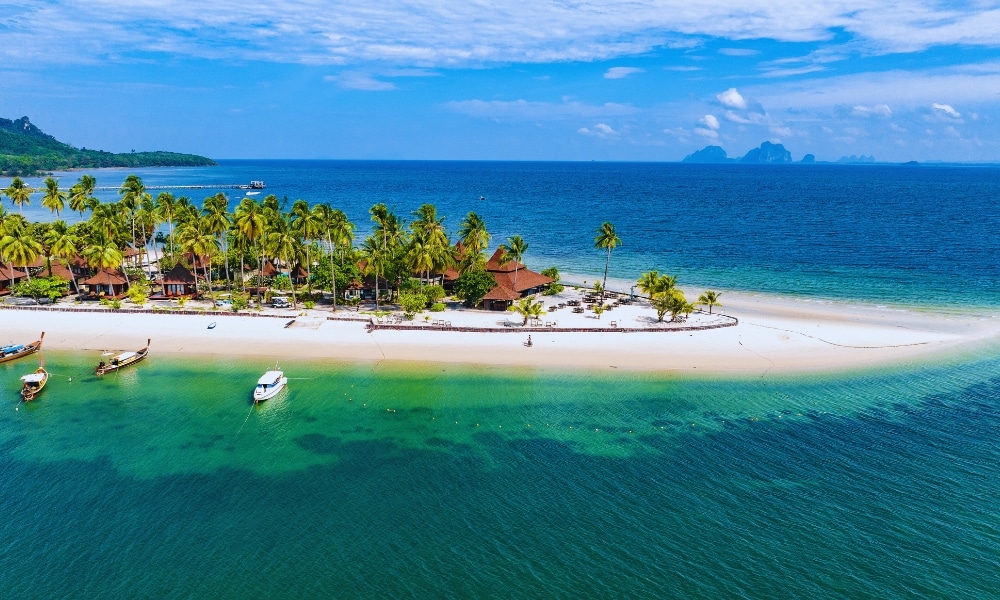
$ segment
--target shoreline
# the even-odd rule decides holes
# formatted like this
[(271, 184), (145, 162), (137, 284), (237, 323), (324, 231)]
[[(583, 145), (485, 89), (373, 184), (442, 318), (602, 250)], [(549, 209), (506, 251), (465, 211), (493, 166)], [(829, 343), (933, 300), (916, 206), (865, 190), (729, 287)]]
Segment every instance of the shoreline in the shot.
[[(331, 320), (329, 311), (317, 310), (255, 315), (189, 310), (185, 314), (34, 307), (30, 310), (0, 310), (0, 344), (35, 341), (42, 330), (46, 332), (44, 349), (90, 352), (133, 350), (152, 338), (151, 353), (254, 356), (282, 359), (319, 359), (358, 362), (389, 361), (589, 370), (604, 369), (704, 375), (828, 372), (903, 362), (1000, 338), (1000, 318), (940, 316), (869, 306), (801, 303), (767, 297), (744, 298), (733, 292), (723, 310), (740, 321), (736, 326), (695, 331), (661, 331), (664, 335), (624, 335), (619, 331), (558, 332), (535, 329), (506, 332), (469, 332), (434, 329), (426, 324), (423, 330), (367, 330), (363, 314), (342, 312)], [(525, 347), (523, 336), (532, 335), (533, 347)], [(475, 311), (481, 318), (487, 311)]]

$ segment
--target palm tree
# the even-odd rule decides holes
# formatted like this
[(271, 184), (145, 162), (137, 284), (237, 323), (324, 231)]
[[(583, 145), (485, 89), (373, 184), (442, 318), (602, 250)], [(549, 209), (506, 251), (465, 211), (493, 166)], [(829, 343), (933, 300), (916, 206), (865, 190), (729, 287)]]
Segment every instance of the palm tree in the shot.
[[(51, 256), (60, 259), (69, 260), (77, 255), (80, 241), (73, 230), (67, 227), (64, 221), (56, 221), (50, 229), (47, 235), (47, 240)], [(72, 281), (78, 295), (80, 291), (75, 276)], [(49, 267), (51, 274), (51, 263)]]
[(174, 252), (174, 222), (176, 218), (177, 207), (177, 203), (173, 195), (169, 192), (164, 191), (157, 196), (156, 203), (156, 210), (160, 221), (168, 223), (170, 252), (171, 256)]
[(659, 271), (653, 270), (642, 274), (638, 280), (636, 285), (643, 294), (650, 298), (652, 297), (659, 275)]
[(516, 289), (518, 268), (523, 260), (523, 256), (527, 250), (528, 245), (519, 234), (508, 238), (507, 243), (501, 246), (502, 252), (500, 259), (502, 264), (506, 264), (514, 260), (515, 266), (513, 283)]
[(696, 304), (706, 304), (709, 308), (709, 314), (712, 315), (712, 306), (722, 306), (718, 299), (721, 295), (721, 293), (713, 291), (706, 291), (699, 296)]
[(226, 258), (225, 263), (227, 290), (231, 291), (231, 282), (228, 257), (228, 239), (226, 235), (231, 226), (232, 221), (228, 211), (228, 198), (221, 192), (213, 196), (205, 199), (203, 213), (209, 231), (216, 235), (222, 248), (223, 254)]
[[(82, 253), (84, 259), (90, 267), (97, 269), (108, 269), (112, 270), (119, 269), (122, 265), (124, 259), (123, 255), (114, 239), (98, 231), (91, 238), (84, 246)], [(126, 281), (128, 281), (127, 273), (125, 273)]]
[(23, 214), (23, 205), (30, 204), (30, 196), (36, 190), (29, 186), (19, 177), (15, 176), (8, 187), (3, 190), (3, 194), (9, 198), (15, 204), (19, 206), (19, 213)]
[(523, 316), (524, 320), (522, 325), (527, 325), (529, 318), (540, 318), (544, 313), (544, 307), (542, 303), (534, 301), (531, 297), (520, 299), (517, 303), (512, 306), (512, 310)]
[(118, 232), (120, 224), (119, 213), (115, 210), (115, 206), (111, 204), (101, 204), (95, 207), (89, 220), (90, 225), (92, 229), (99, 232), (106, 238), (114, 238)]
[(43, 247), (35, 238), (29, 227), (25, 226), (8, 226), (6, 234), (0, 240), (0, 258), (15, 265), (25, 265), (25, 270), (29, 283), (31, 280), (30, 270), (28, 266), (43, 252)]
[(609, 222), (605, 222), (598, 230), (598, 234), (595, 238), (595, 248), (607, 250), (606, 264), (602, 286), (601, 299), (602, 305), (604, 300), (604, 289), (606, 285), (607, 276), (610, 260), (611, 251), (623, 243), (617, 235), (614, 226)]
[(305, 243), (306, 256), (307, 286), (308, 292), (311, 296), (311, 246), (309, 242), (320, 239), (324, 229), (324, 223), (310, 207), (307, 201), (299, 199), (294, 202), (291, 211), (292, 227)]
[(43, 181), (46, 188), (45, 193), (40, 204), (55, 213), (57, 221), (60, 217), (60, 211), (65, 208), (67, 197), (65, 192), (59, 189), (58, 181), (52, 177), (48, 177)]
[(336, 272), (333, 266), (333, 252), (339, 251), (341, 258), (341, 266), (343, 266), (344, 251), (353, 244), (354, 234), (354, 224), (348, 220), (345, 213), (339, 209), (333, 209), (327, 204), (316, 204), (313, 209), (314, 215), (322, 230), (326, 232), (326, 237), (331, 269), (331, 290), (333, 311), (337, 311)]
[(292, 265), (299, 261), (303, 253), (302, 240), (298, 232), (294, 231), (286, 219), (280, 216), (273, 220), (265, 242), (269, 253), (273, 256), (281, 258), (285, 263), (287, 270), (293, 298), (293, 308), (297, 306), (294, 281), (292, 271)]
[(461, 269), (463, 273), (480, 267), (486, 261), (482, 254), (488, 246), (492, 237), (486, 229), (485, 221), (474, 212), (470, 211), (461, 224), (458, 235), (465, 249), (465, 255), (463, 259)]
[(264, 251), (262, 242), (267, 228), (267, 219), (265, 215), (263, 206), (249, 197), (245, 197), (241, 201), (235, 212), (234, 224), (241, 237), (246, 240), (246, 243), (259, 249), (260, 258), (258, 276), (258, 297), (263, 277)]
[[(186, 222), (179, 232), (179, 241), (182, 251), (190, 253), (195, 263), (202, 257), (207, 258), (203, 262), (204, 276), (211, 292), (211, 275), (209, 266), (212, 258), (219, 250), (218, 240), (211, 228), (208, 219), (193, 219)], [(200, 293), (198, 289), (196, 272), (195, 282), (196, 293)]]
[[(422, 274), (426, 273), (428, 280), (430, 271), (435, 268), (435, 253), (433, 244), (427, 241), (422, 234), (415, 234), (411, 242), (410, 247), (405, 257), (407, 267), (413, 272)], [(420, 286), (422, 291), (424, 284), (424, 277), (420, 277)]]
[(69, 203), (70, 209), (78, 213), (82, 218), (87, 209), (91, 207), (91, 202), (97, 199), (93, 197), (96, 186), (96, 179), (92, 176), (88, 175), (84, 175), (70, 188), (69, 199)]
[(131, 243), (134, 248), (136, 245), (135, 222), (135, 214), (145, 200), (151, 199), (151, 194), (148, 193), (140, 177), (134, 174), (127, 176), (118, 193), (122, 195), (120, 202), (121, 207), (125, 210), (131, 223), (132, 233), (132, 238)]
[(375, 288), (376, 310), (379, 310), (379, 291), (378, 282), (379, 278), (384, 276), (388, 263), (389, 254), (379, 243), (375, 236), (369, 236), (365, 241), (361, 248), (362, 252), (366, 258), (366, 263), (363, 270), (363, 276), (373, 276), (375, 281)]

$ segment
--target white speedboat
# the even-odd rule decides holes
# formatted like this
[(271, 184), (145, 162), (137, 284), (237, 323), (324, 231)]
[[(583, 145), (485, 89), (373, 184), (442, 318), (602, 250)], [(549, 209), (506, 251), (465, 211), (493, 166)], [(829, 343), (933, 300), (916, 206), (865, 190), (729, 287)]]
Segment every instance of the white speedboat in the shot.
[(258, 381), (253, 396), (255, 403), (270, 399), (277, 395), (286, 385), (288, 380), (284, 375), (282, 371), (275, 370), (266, 372)]

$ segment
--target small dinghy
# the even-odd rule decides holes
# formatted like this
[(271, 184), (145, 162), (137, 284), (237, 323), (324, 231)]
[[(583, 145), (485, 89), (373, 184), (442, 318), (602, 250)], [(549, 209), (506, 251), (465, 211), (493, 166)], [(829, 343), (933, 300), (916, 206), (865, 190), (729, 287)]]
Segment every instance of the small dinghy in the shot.
[(207, 329), (214, 329), (216, 326), (216, 322), (211, 322), (207, 327)]

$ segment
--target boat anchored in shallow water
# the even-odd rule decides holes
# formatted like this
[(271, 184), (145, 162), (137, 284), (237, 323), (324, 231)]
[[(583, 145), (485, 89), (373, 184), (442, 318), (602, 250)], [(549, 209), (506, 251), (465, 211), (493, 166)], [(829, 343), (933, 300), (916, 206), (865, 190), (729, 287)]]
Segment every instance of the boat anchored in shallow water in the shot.
[(0, 363), (9, 361), (26, 356), (38, 351), (41, 347), (45, 333), (42, 332), (39, 339), (26, 345), (22, 344), (16, 344), (0, 347)]
[(49, 375), (44, 368), (39, 367), (33, 374), (25, 375), (20, 378), (23, 383), (21, 393), (23, 402), (31, 402), (42, 390), (47, 382)]
[(253, 394), (254, 403), (258, 403), (274, 397), (286, 386), (288, 380), (280, 370), (273, 370), (265, 373), (258, 381)]
[(146, 358), (151, 340), (148, 338), (146, 347), (134, 352), (125, 352), (112, 356), (108, 362), (101, 360), (96, 370), (96, 374), (100, 376), (137, 363)]

